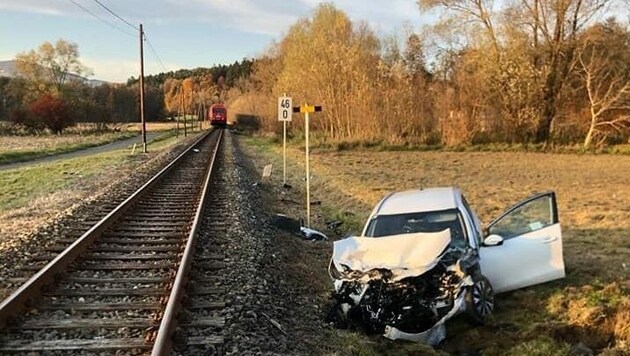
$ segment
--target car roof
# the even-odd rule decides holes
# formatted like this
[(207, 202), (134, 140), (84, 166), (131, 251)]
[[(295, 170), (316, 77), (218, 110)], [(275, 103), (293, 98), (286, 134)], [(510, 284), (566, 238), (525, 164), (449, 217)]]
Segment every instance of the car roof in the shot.
[(442, 210), (453, 209), (457, 207), (457, 202), (461, 200), (461, 191), (453, 187), (442, 187), (440, 188), (431, 188), (398, 192), (393, 193), (383, 199), (380, 204), (375, 210), (372, 216), (383, 215), (391, 215), (418, 212), (438, 211)]

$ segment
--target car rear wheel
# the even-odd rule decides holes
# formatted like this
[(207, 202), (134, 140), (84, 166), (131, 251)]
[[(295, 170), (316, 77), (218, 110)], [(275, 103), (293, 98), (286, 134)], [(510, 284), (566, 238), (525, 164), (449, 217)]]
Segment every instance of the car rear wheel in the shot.
[(487, 317), (492, 314), (495, 305), (494, 292), (490, 283), (486, 277), (479, 275), (475, 280), (474, 284), (468, 289), (466, 296), (467, 310), (475, 323), (482, 324), (486, 321)]

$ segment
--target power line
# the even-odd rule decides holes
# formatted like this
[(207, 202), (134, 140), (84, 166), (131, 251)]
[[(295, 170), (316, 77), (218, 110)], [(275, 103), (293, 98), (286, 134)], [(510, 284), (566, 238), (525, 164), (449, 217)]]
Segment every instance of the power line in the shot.
[(165, 73), (169, 71), (167, 70), (166, 66), (163, 63), (158, 54), (147, 35), (145, 31), (144, 33), (145, 37), (149, 46), (149, 48), (151, 51), (156, 57), (158, 61), (164, 70)]
[(98, 0), (92, 0), (94, 1), (103, 8), (111, 14), (129, 26), (133, 29), (137, 31), (139, 31), (139, 29), (135, 26), (117, 14), (102, 3)]
[(116, 26), (110, 22), (97, 15), (74, 0), (68, 0), (72, 3), (84, 11), (102, 22), (115, 29), (127, 35), (135, 37), (135, 35)]
[[(140, 31), (140, 29), (129, 22), (120, 16), (115, 12), (98, 0), (92, 0), (95, 2), (101, 7), (107, 11), (121, 21), (136, 31)], [(150, 50), (154, 54), (162, 68), (163, 68), (164, 72), (168, 72), (168, 70), (162, 61), (155, 48), (146, 34), (143, 30), (142, 36), (146, 40)], [(93, 13), (73, 0), (68, 0), (90, 14), (95, 17), (113, 27), (122, 32), (132, 36), (136, 36), (117, 27)]]

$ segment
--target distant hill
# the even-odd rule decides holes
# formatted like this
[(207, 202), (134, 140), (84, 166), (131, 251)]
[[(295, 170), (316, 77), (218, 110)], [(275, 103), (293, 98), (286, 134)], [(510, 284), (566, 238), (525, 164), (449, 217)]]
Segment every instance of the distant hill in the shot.
[(12, 61), (0, 61), (0, 77), (9, 77), (11, 78), (16, 76), (15, 61), (10, 60)]
[[(13, 78), (18, 76), (14, 60), (9, 60), (7, 61), (0, 61), (0, 77), (6, 77)], [(91, 87), (95, 87), (103, 84), (107, 84), (108, 82), (100, 80), (94, 79), (90, 79), (74, 74), (69, 74), (69, 80), (78, 80), (84, 82)]]

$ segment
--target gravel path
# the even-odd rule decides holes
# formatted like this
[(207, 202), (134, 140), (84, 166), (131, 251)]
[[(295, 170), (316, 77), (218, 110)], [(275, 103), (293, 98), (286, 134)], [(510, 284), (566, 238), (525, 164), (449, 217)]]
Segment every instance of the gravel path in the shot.
[[(127, 139), (117, 141), (102, 145), (65, 153), (42, 157), (31, 160), (0, 165), (0, 171), (20, 168), (45, 163), (52, 162), (57, 160), (75, 158), (121, 149), (127, 148), (135, 143), (138, 144), (137, 150), (142, 148), (142, 139), (141, 135), (137, 135), (137, 136)], [(147, 132), (147, 142), (150, 142), (165, 132)]]
[[(228, 305), (224, 315), (226, 319), (224, 353), (230, 355), (310, 355), (331, 352), (328, 341), (333, 329), (324, 322), (328, 292), (324, 286), (328, 285), (326, 270), (326, 263), (330, 248), (330, 243), (312, 243), (273, 228), (268, 222), (277, 206), (277, 192), (271, 187), (257, 184), (259, 175), (251, 160), (240, 148), (237, 135), (234, 140), (226, 140), (225, 156), (219, 174), (220, 178), (232, 182), (229, 193), (232, 201), (225, 221), (229, 227), (226, 239), (221, 247), (225, 252), (227, 259), (223, 283), (229, 292), (226, 298)], [(312, 274), (313, 268), (322, 273)]]

